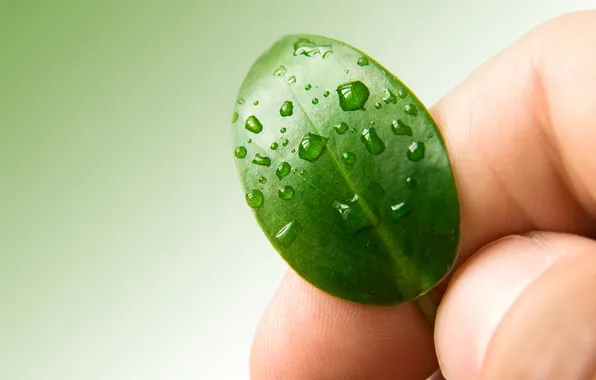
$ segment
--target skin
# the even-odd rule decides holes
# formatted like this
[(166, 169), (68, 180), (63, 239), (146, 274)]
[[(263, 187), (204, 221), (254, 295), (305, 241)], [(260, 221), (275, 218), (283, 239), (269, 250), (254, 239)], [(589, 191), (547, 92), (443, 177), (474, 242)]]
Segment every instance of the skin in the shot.
[(596, 231), (596, 11), (567, 14), (537, 27), (484, 65), (430, 110), (445, 136), (461, 196), (462, 212), (462, 240), (457, 272), (435, 289), (432, 296), (441, 301), (434, 330), (413, 304), (390, 307), (372, 307), (347, 302), (320, 292), (289, 270), (257, 329), (251, 356), (251, 379), (270, 380), (425, 379), (440, 367), (448, 380), (509, 379), (596, 379), (596, 243), (592, 239)]

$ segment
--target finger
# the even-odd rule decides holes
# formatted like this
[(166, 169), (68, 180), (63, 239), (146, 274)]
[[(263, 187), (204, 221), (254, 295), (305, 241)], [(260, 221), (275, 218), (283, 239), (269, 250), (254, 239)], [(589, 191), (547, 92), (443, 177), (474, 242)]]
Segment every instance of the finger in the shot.
[[(596, 163), (592, 151), (596, 142), (596, 128), (592, 128), (592, 120), (596, 119), (596, 84), (596, 49), (596, 12), (584, 12), (566, 16), (537, 28), (483, 67), (431, 110), (443, 132), (453, 165), (462, 204), (462, 234), (460, 260), (464, 260), (486, 243), (505, 235), (531, 229), (555, 230), (587, 234), (594, 231), (596, 177), (582, 174), (596, 172)], [(432, 332), (411, 304), (385, 308), (364, 307), (333, 298), (311, 287), (290, 272), (264, 318), (255, 337), (251, 362), (251, 372), (254, 380), (277, 379), (280, 373), (288, 380), (363, 379), (419, 379), (430, 374), (435, 364)]]
[(503, 239), (485, 248), (459, 269), (447, 291), (438, 313), (436, 336), (437, 349), (445, 377), (450, 380), (507, 379), (515, 380), (552, 379), (593, 379), (596, 374), (596, 299), (593, 294), (596, 287), (596, 241), (573, 235), (550, 233), (544, 233), (528, 237), (514, 236)]

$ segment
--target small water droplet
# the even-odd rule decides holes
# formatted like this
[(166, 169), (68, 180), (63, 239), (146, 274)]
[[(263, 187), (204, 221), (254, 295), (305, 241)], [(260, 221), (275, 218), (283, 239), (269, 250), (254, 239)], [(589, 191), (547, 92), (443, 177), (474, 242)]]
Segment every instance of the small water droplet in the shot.
[(392, 130), (395, 135), (401, 135), (412, 136), (413, 134), (412, 129), (407, 125), (400, 120), (393, 120), (392, 123), (392, 127), (391, 125)]
[(434, 137), (434, 135), (433, 131), (428, 131), (426, 135), (428, 139), (430, 139)]
[(378, 102), (375, 104), (375, 108), (378, 110), (380, 110), (382, 108), (382, 104)]
[(259, 103), (258, 99), (257, 101), (256, 99), (253, 103), (254, 106), (257, 106)]
[(312, 88), (312, 85), (311, 84), (307, 84), (305, 87), (305, 90), (308, 91)]
[(260, 133), (263, 129), (263, 126), (259, 120), (254, 115), (250, 115), (247, 119), (245, 123), (245, 129), (246, 129), (256, 134)]
[(354, 128), (351, 128), (350, 131), (350, 132), (354, 134), (358, 131)]
[(299, 38), (294, 44), (294, 56), (303, 55), (309, 57), (313, 57), (317, 55), (321, 55), (324, 59), (325, 58), (332, 53), (332, 46), (330, 45), (318, 44), (306, 38)]
[(363, 110), (366, 103), (370, 95), (369, 89), (367, 88), (365, 84), (360, 81), (356, 81), (343, 84), (337, 87), (337, 91), (339, 98), (340, 107), (341, 107), (343, 111), (348, 111)]
[(282, 162), (278, 167), (276, 171), (276, 175), (280, 180), (287, 176), (291, 171), (291, 166), (290, 164), (286, 162)]
[(284, 139), (282, 143), (282, 144), (285, 148), (289, 143), (289, 140), (288, 139)]
[(291, 244), (297, 236), (296, 231), (297, 227), (297, 223), (295, 221), (291, 221), (282, 227), (276, 234), (275, 238), (278, 243), (283, 246), (287, 246)]
[(233, 112), (232, 118), (231, 122), (234, 123), (237, 121), (238, 117), (239, 116), (237, 112)]
[(396, 104), (397, 104), (397, 98), (395, 94), (389, 89), (387, 89), (386, 88), (385, 93), (383, 100), (385, 104), (391, 104), (389, 103)]
[(292, 153), (296, 153), (296, 149), (292, 149), (291, 151)]
[(418, 161), (424, 158), (425, 154), (425, 145), (423, 142), (419, 142), (415, 141), (410, 145), (408, 149), (407, 156), (410, 161)]
[(245, 103), (245, 99), (241, 98), (240, 97), (237, 101), (237, 103), (241, 105)]
[(369, 64), (370, 63), (368, 58), (363, 56), (358, 59), (357, 64), (360, 66), (368, 66)]
[(416, 179), (415, 178), (410, 176), (406, 178), (406, 183), (409, 187), (414, 188), (416, 187), (417, 183)]
[(241, 146), (240, 146), (235, 149), (235, 155), (236, 157), (241, 159), (246, 157), (247, 153), (247, 149), (245, 147)]
[(255, 157), (252, 162), (254, 164), (261, 166), (267, 166), (267, 167), (271, 165), (271, 160), (269, 157), (263, 156), (257, 153), (255, 156)]
[(406, 90), (402, 88), (401, 88), (399, 89), (398, 90), (398, 96), (403, 99), (407, 97), (407, 93), (408, 94)]
[(324, 151), (328, 139), (324, 137), (312, 133), (308, 133), (308, 134), (304, 136), (300, 144), (299, 149), (299, 157), (307, 161), (312, 162), (316, 161), (320, 157)]
[(292, 75), (288, 80), (288, 85), (292, 85), (296, 83), (296, 76)]
[(278, 192), (279, 197), (284, 200), (289, 200), (293, 198), (295, 192), (292, 186), (287, 185), (282, 187), (281, 187)]
[(411, 208), (407, 203), (403, 202), (390, 206), (391, 212), (390, 211), (391, 219), (395, 222), (399, 222), (403, 217), (407, 215), (411, 212)]
[(273, 142), (270, 147), (270, 149), (275, 150), (277, 150), (279, 146), (277, 142)]
[(368, 207), (364, 201), (357, 193), (352, 199), (344, 203), (345, 202), (334, 201), (333, 206), (341, 217), (343, 227), (350, 233), (355, 233), (367, 228), (376, 226), (379, 222), (378, 218)]
[(251, 144), (252, 143), (252, 139), (250, 137), (247, 141), (248, 144)]
[(281, 132), (282, 134), (286, 132), (288, 130), (284, 127), (283, 126), (280, 130), (280, 134)]
[(334, 130), (335, 128), (336, 133), (341, 134), (345, 133), (349, 128), (349, 126), (344, 122), (341, 123), (336, 125), (335, 124)]
[(346, 75), (349, 74), (350, 70), (349, 69), (345, 69), (345, 71), (344, 71)]
[(343, 162), (347, 165), (352, 165), (355, 161), (356, 157), (354, 153), (347, 151), (346, 151), (342, 153), (341, 157)]
[(286, 75), (287, 71), (287, 68), (285, 66), (281, 65), (274, 71), (274, 75), (280, 77)]
[(306, 170), (300, 170), (298, 174), (301, 176), (304, 176), (306, 174)]
[(263, 203), (264, 199), (263, 195), (261, 191), (256, 189), (246, 193), (245, 198), (248, 205), (252, 208), (256, 208), (260, 207)]
[(329, 91), (325, 91), (323, 95), (324, 95), (325, 99), (326, 98), (330, 95), (330, 92)]
[(263, 177), (261, 177), (260, 176), (259, 181), (261, 184), (265, 184), (267, 182), (267, 178)]
[(292, 115), (293, 113), (293, 105), (292, 101), (285, 101), (280, 108), (280, 115), (283, 117), (287, 117)]
[(317, 98), (313, 98), (312, 100), (312, 104), (317, 105), (319, 103), (319, 99)]
[(364, 145), (368, 151), (372, 154), (377, 155), (381, 153), (385, 150), (385, 145), (383, 141), (379, 138), (376, 132), (374, 127), (369, 128), (365, 128), (361, 135), (361, 140)]
[(411, 104), (407, 104), (404, 108), (404, 112), (409, 115), (414, 116), (414, 117), (418, 115), (418, 111), (415, 105), (410, 103)]

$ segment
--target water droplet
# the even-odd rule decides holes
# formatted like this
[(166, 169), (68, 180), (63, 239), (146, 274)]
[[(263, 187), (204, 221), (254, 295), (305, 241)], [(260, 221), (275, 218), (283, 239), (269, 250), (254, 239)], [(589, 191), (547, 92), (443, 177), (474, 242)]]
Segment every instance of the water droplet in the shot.
[(399, 222), (403, 217), (407, 215), (411, 212), (411, 208), (407, 203), (403, 202), (390, 206), (391, 212), (390, 211), (391, 219), (395, 222)]
[(241, 98), (240, 97), (237, 101), (237, 103), (241, 105), (245, 103), (245, 99)]
[(414, 116), (414, 117), (418, 115), (418, 111), (415, 105), (413, 104), (407, 104), (404, 108), (404, 112), (409, 115)]
[(245, 129), (246, 129), (256, 134), (260, 133), (263, 129), (263, 126), (259, 120), (253, 115), (252, 115), (247, 118), (247, 119), (245, 123)]
[(299, 149), (299, 156), (300, 158), (310, 162), (313, 162), (319, 158), (323, 153), (328, 139), (324, 137), (312, 133), (308, 133), (308, 134), (304, 136), (300, 144)]
[(342, 153), (341, 157), (343, 162), (348, 165), (352, 165), (355, 161), (356, 157), (354, 153), (347, 151), (346, 151)]
[(365, 128), (362, 133), (361, 138), (362, 143), (363, 143), (368, 151), (372, 154), (377, 155), (381, 153), (385, 150), (385, 145), (383, 141), (379, 138), (376, 132), (374, 127), (369, 128)]
[(348, 111), (363, 110), (366, 103), (370, 95), (369, 89), (367, 88), (365, 84), (360, 81), (354, 81), (356, 82), (351, 82), (340, 85), (337, 89), (340, 105), (343, 111)]
[(281, 65), (275, 70), (274, 75), (280, 77), (286, 75), (287, 71), (287, 68), (285, 66)]
[(375, 108), (378, 110), (380, 110), (382, 108), (382, 104), (378, 102), (375, 104)]
[(346, 75), (349, 74), (350, 70), (349, 69), (345, 69), (345, 71), (344, 71)]
[(307, 84), (305, 87), (305, 90), (309, 91), (312, 87), (312, 85), (311, 84)]
[(406, 178), (406, 183), (409, 187), (414, 188), (416, 187), (417, 183), (416, 179), (415, 178), (410, 176)]
[(253, 103), (254, 106), (257, 106), (259, 103), (258, 99), (257, 101), (256, 99)]
[(236, 112), (234, 112), (232, 116), (232, 118), (231, 122), (234, 123), (237, 121), (238, 117), (238, 113)]
[(312, 100), (312, 104), (317, 105), (319, 103), (319, 99), (317, 98), (313, 98)]
[(415, 141), (409, 146), (407, 154), (408, 159), (412, 161), (418, 161), (424, 158), (425, 154), (425, 146), (423, 142), (417, 142)]
[(276, 241), (281, 245), (285, 246), (289, 245), (293, 242), (297, 235), (296, 234), (297, 224), (295, 221), (291, 221), (282, 227), (277, 233), (275, 237)]
[(289, 140), (288, 139), (284, 139), (282, 143), (282, 144), (285, 148), (289, 143)]
[(261, 177), (260, 176), (259, 181), (261, 184), (265, 184), (267, 182), (267, 178), (263, 177)]
[(344, 122), (341, 123), (336, 125), (334, 128), (336, 132), (336, 133), (341, 134), (345, 133), (349, 128), (349, 126)]
[(261, 166), (267, 166), (267, 167), (271, 165), (271, 160), (269, 157), (263, 156), (257, 153), (255, 156), (255, 157), (252, 162), (254, 164)]
[(284, 200), (289, 200), (293, 198), (295, 192), (292, 186), (287, 185), (282, 187), (281, 187), (278, 192), (279, 197)]
[(336, 201), (333, 203), (333, 207), (337, 210), (341, 218), (343, 226), (349, 233), (355, 233), (367, 228), (374, 227), (379, 223), (379, 219), (368, 207), (362, 198), (361, 199), (357, 193), (352, 199), (345, 203)]
[(287, 117), (292, 115), (293, 113), (293, 103), (290, 101), (285, 101), (280, 108), (280, 115), (283, 117)]
[(292, 75), (288, 80), (288, 85), (292, 85), (296, 83), (296, 76)]
[(270, 149), (275, 150), (277, 150), (279, 146), (277, 142), (273, 142), (270, 147)]
[(398, 90), (398, 96), (403, 99), (407, 97), (407, 93), (408, 94), (406, 90), (402, 88), (401, 88), (399, 89)]
[(248, 144), (251, 144), (252, 143), (252, 139), (250, 137), (247, 141)]
[(434, 135), (433, 131), (428, 131), (426, 135), (428, 139), (430, 139), (434, 137)]
[(298, 174), (302, 176), (304, 176), (306, 174), (306, 170), (300, 170)]
[(332, 46), (328, 45), (318, 44), (306, 38), (299, 38), (294, 44), (294, 56), (303, 55), (309, 57), (320, 55), (325, 59), (328, 55), (332, 53)]
[(392, 127), (391, 125), (392, 130), (395, 135), (401, 135), (412, 136), (413, 134), (412, 129), (407, 125), (400, 120), (393, 120), (392, 123)]
[(292, 149), (291, 151), (292, 153), (296, 153), (296, 149)]
[(358, 59), (357, 64), (360, 66), (368, 66), (369, 64), (370, 63), (368, 58), (363, 56)]
[(290, 164), (286, 162), (282, 162), (278, 167), (276, 171), (276, 175), (280, 180), (287, 176), (291, 171), (291, 166)]
[(391, 104), (389, 103), (396, 104), (397, 102), (397, 98), (395, 94), (388, 89), (387, 90), (386, 88), (385, 93), (383, 100), (385, 104)]
[(326, 98), (330, 95), (330, 92), (329, 91), (325, 91), (323, 95), (324, 95), (325, 99)]
[(235, 155), (236, 157), (241, 159), (246, 157), (247, 153), (247, 149), (245, 147), (241, 146), (240, 146), (235, 149)]
[(350, 131), (350, 132), (354, 134), (358, 131), (354, 128), (351, 128)]
[(252, 208), (256, 208), (260, 207), (263, 203), (264, 198), (262, 192), (258, 190), (253, 190), (247, 193), (246, 192), (245, 198), (248, 205)]
[(283, 126), (280, 130), (280, 134), (281, 132), (282, 134), (286, 132), (288, 130), (284, 127)]

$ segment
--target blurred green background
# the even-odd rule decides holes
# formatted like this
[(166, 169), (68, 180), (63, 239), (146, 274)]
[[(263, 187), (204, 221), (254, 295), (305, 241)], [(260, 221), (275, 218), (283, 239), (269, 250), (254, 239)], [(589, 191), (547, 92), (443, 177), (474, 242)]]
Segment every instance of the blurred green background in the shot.
[(51, 1), (0, 0), (0, 379), (22, 380), (85, 379), (248, 379), (248, 356), (254, 330), (286, 267), (263, 236), (244, 201), (233, 163), (229, 120), (238, 87), (255, 58), (282, 34), (306, 32), (344, 40), (369, 53), (405, 81), (430, 106), (482, 63), (538, 23), (562, 13), (594, 6), (594, 1), (454, 0), (420, 1), (380, 0), (375, 2), (303, 0), (299, 2), (218, 0), (120, 1), (55, 0)]

